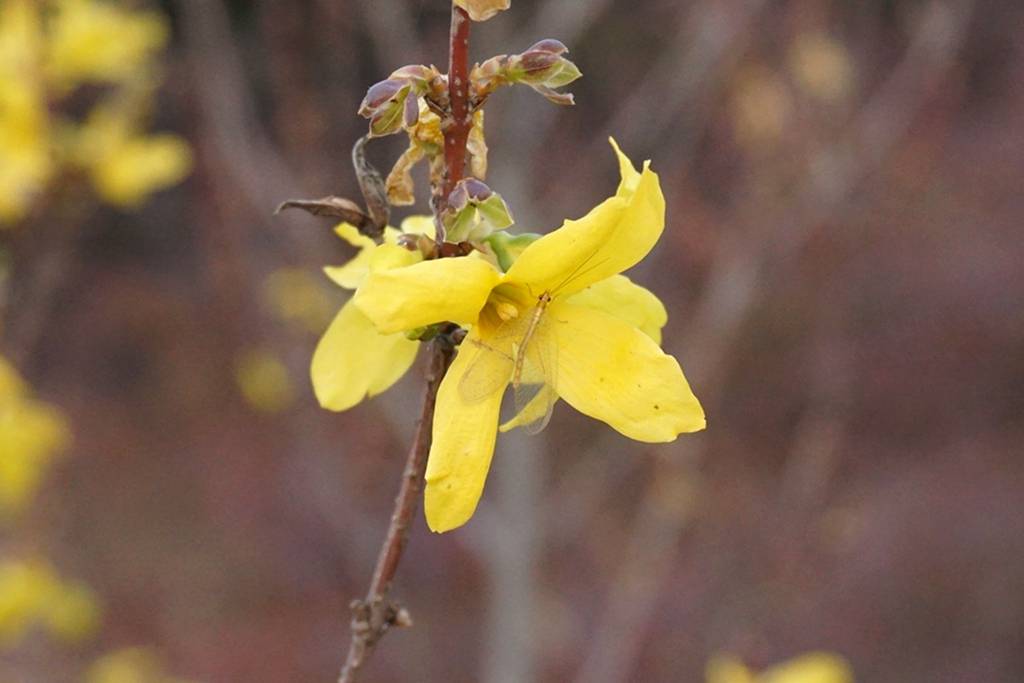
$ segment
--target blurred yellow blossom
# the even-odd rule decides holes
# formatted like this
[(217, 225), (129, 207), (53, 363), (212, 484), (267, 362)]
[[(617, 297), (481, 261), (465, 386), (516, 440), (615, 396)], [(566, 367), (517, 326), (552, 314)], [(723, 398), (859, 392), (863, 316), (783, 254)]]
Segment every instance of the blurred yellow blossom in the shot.
[(141, 648), (127, 648), (104, 655), (90, 667), (85, 677), (85, 683), (186, 683), (182, 680), (166, 674), (158, 657), (149, 650)]
[(318, 332), (324, 329), (335, 313), (335, 304), (329, 295), (328, 285), (308, 271), (301, 268), (282, 268), (274, 271), (266, 279), (264, 285), (265, 304), (269, 311), (283, 320), (297, 323), (311, 332)]
[(77, 163), (88, 171), (98, 194), (109, 203), (129, 208), (138, 206), (154, 191), (178, 182), (189, 172), (192, 162), (190, 149), (186, 143), (176, 136), (165, 134), (147, 136), (136, 132), (131, 116), (118, 107), (96, 106), (78, 134), (75, 156)]
[(854, 683), (852, 668), (846, 660), (836, 655), (825, 652), (811, 652), (774, 666), (760, 673), (755, 673), (738, 660), (728, 656), (716, 656), (708, 664), (706, 671), (706, 683)]
[(0, 519), (19, 511), (31, 498), (37, 489), (48, 466), (69, 439), (65, 422), (54, 408), (29, 398), (25, 386), (12, 366), (0, 356), (0, 455), (0, 515)]
[(41, 20), (34, 3), (27, 0), (8, 0), (0, 5), (0, 224), (21, 216), (33, 200), (42, 190), (53, 172), (53, 161), (48, 139), (49, 127), (43, 90), (37, 69), (37, 59), (42, 41)]
[(764, 66), (753, 66), (741, 71), (735, 82), (731, 109), (734, 130), (738, 141), (745, 147), (754, 149), (773, 144), (780, 139), (792, 115), (792, 103), (784, 81), (775, 73)]
[(265, 350), (250, 350), (241, 355), (236, 363), (235, 371), (236, 381), (243, 396), (249, 405), (263, 413), (276, 413), (285, 410), (293, 404), (295, 397), (295, 392), (286, 367), (272, 352)]
[[(165, 43), (168, 31), (166, 20), (157, 13), (140, 11), (127, 4), (100, 0), (6, 0), (0, 4), (0, 227), (22, 218), (66, 164), (85, 169), (103, 200), (127, 208), (136, 207), (150, 193), (178, 182), (190, 171), (191, 159), (186, 144), (171, 135), (147, 136), (142, 131), (144, 115), (151, 100), (156, 82), (155, 56)], [(61, 111), (62, 101), (80, 85), (95, 82), (114, 85), (83, 118), (85, 124), (71, 119)], [(130, 108), (123, 105), (124, 100), (136, 100)]]
[(122, 82), (139, 76), (140, 71), (147, 69), (155, 53), (165, 45), (168, 33), (165, 20), (158, 14), (134, 10), (111, 3), (92, 0), (58, 0), (52, 3), (54, 11), (50, 21), (46, 60), (47, 72), (57, 85), (74, 84), (83, 81)]
[(799, 35), (790, 47), (788, 58), (790, 67), (799, 85), (813, 96), (827, 102), (839, 102), (850, 93), (853, 87), (854, 71), (853, 63), (844, 45), (823, 32), (806, 32)]
[(33, 628), (42, 627), (52, 635), (66, 641), (76, 641), (90, 634), (98, 624), (99, 610), (94, 596), (88, 588), (79, 583), (63, 581), (49, 565), (41, 561), (11, 561), (0, 565), (0, 646), (11, 646)]

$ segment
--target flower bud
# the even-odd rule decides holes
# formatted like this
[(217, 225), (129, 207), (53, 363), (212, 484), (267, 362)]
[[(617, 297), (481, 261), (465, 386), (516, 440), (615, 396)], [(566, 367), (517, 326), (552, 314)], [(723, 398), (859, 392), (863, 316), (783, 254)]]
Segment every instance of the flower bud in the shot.
[(558, 93), (555, 89), (565, 86), (580, 78), (582, 74), (575, 64), (563, 56), (568, 50), (562, 42), (552, 39), (546, 39), (536, 43), (523, 53), (511, 56), (501, 55), (489, 59), (474, 68), (471, 75), (477, 99), (482, 101), (500, 86), (522, 83), (532, 88), (553, 102), (563, 105), (575, 104), (572, 94)]
[(449, 197), (447, 209), (443, 217), (448, 241), (453, 242), (467, 241), (472, 242), (485, 239), (495, 231), (509, 227), (514, 222), (508, 207), (500, 195), (494, 192), (483, 182), (474, 178), (468, 178), (459, 182)]
[(557, 55), (566, 54), (569, 50), (562, 42), (555, 39), (544, 39), (536, 43), (526, 51), (529, 52), (539, 51), (552, 53)]
[(395, 79), (388, 79), (377, 83), (370, 87), (360, 106), (358, 114), (365, 117), (370, 117), (383, 106), (391, 100), (395, 98), (402, 89), (406, 85), (404, 81)]
[(411, 129), (418, 123), (421, 113), (420, 100), (425, 95), (433, 97), (443, 95), (444, 87), (443, 79), (435, 67), (420, 65), (407, 65), (393, 72), (389, 78), (370, 87), (359, 108), (360, 115), (371, 120), (370, 132), (372, 137), (380, 137), (395, 133), (402, 129)]

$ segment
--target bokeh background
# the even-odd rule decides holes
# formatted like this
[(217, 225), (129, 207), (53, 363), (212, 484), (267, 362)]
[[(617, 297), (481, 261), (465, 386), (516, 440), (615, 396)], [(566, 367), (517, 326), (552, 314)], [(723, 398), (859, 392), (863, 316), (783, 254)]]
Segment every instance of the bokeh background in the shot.
[[(702, 682), (711, 657), (727, 653), (758, 669), (814, 649), (838, 653), (867, 683), (1018, 683), (1024, 679), (1024, 461), (1024, 8), (1014, 0), (513, 0), (513, 10), (473, 29), (472, 56), (479, 60), (551, 37), (565, 41), (585, 77), (572, 86), (579, 106), (559, 109), (524, 88), (499, 92), (486, 107), (492, 186), (506, 197), (523, 230), (547, 232), (613, 193), (618, 169), (605, 139), (613, 134), (633, 159), (652, 158), (668, 199), (668, 221), (662, 243), (630, 275), (659, 294), (670, 312), (663, 346), (680, 359), (708, 414), (708, 431), (657, 447), (635, 443), (559, 404), (550, 427), (538, 437), (503, 435), (479, 513), (466, 528), (437, 537), (418, 516), (393, 593), (412, 613), (416, 627), (388, 634), (367, 670), (366, 681)], [(404, 63), (445, 63), (449, 8), (444, 0), (182, 0), (128, 5), (164, 16), (166, 48), (154, 51), (143, 128), (187, 143), (188, 152), (142, 148), (117, 175), (127, 186), (148, 172), (145, 198), (126, 203), (97, 180), (88, 150), (79, 170), (58, 173), (0, 228), (4, 265), (0, 349), (37, 396), (62, 414), (70, 436), (34, 498), (2, 529), (4, 558), (35, 556), (91, 591), (99, 613), (88, 637), (70, 642), (31, 627), (0, 650), (0, 677), (6, 682), (76, 681), (102, 653), (142, 646), (178, 677), (212, 683), (334, 680), (348, 644), (348, 601), (364, 593), (390, 512), (417, 410), (422, 363), (390, 392), (341, 415), (320, 410), (309, 387), (308, 364), (319, 335), (347, 296), (319, 273), (353, 256), (325, 219), (271, 212), (287, 197), (358, 196), (348, 151), (367, 126), (354, 112), (367, 87)], [(88, 84), (49, 98), (50, 113), (74, 118), (108, 96), (110, 85)], [(371, 156), (384, 169), (403, 149), (398, 137), (372, 144)]]

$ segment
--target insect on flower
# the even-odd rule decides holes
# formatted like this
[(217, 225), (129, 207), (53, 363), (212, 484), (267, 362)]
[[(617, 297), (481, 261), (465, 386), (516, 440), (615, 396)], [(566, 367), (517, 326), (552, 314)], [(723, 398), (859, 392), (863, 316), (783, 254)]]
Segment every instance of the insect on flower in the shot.
[(487, 341), (470, 337), (465, 344), (472, 346), (475, 357), (459, 384), (459, 393), (469, 403), (478, 403), (499, 390), (502, 382), (509, 382), (513, 388), (514, 403), (516, 415), (515, 424), (523, 427), (529, 434), (537, 434), (547, 426), (557, 399), (558, 320), (549, 314), (549, 306), (570, 284), (603, 263), (604, 259), (591, 263), (599, 252), (593, 251), (557, 285), (534, 296), (531, 285), (526, 284), (527, 290), (534, 301), (526, 308), (521, 310), (511, 292), (503, 293), (500, 285), (491, 297), (497, 302), (489, 309), (498, 321), (496, 330)]

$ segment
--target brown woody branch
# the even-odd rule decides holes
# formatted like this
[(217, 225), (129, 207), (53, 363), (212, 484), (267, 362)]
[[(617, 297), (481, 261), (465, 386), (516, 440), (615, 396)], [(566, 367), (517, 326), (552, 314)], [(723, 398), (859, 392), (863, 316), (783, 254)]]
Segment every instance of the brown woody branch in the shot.
[(447, 198), (455, 186), (463, 177), (466, 160), (466, 145), (472, 125), (472, 114), (469, 98), (470, 87), (468, 45), (471, 20), (463, 9), (453, 6), (450, 40), (450, 55), (448, 79), (450, 103), (450, 119), (445, 122), (444, 132), (445, 144), (445, 162), (446, 170), (442, 196)]
[(382, 636), (393, 626), (406, 626), (412, 623), (406, 611), (389, 599), (389, 591), (408, 538), (409, 527), (422, 490), (424, 470), (431, 442), (431, 431), (438, 388), (454, 356), (454, 347), (447, 337), (441, 336), (430, 343), (430, 363), (421, 411), (386, 536), (381, 548), (366, 599), (352, 602), (351, 643), (338, 683), (352, 683)]

